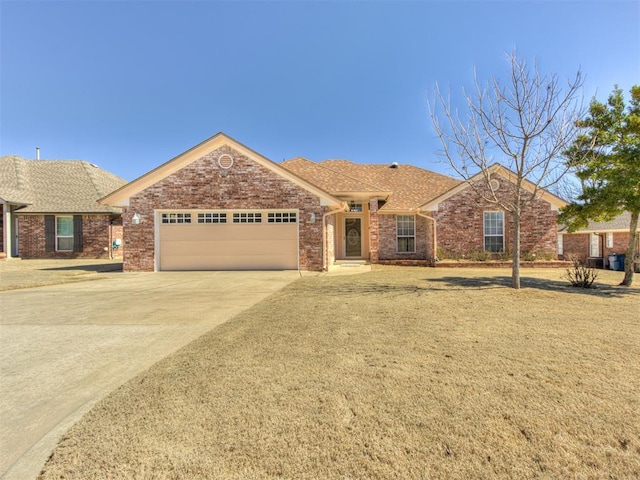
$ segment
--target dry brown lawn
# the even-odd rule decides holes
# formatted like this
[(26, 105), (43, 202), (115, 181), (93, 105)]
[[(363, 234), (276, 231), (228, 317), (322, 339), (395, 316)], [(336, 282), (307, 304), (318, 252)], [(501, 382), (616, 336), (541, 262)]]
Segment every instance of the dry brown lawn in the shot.
[(439, 269), (379, 267), (365, 275), (304, 278), (204, 336), (112, 393), (66, 434), (44, 468), (41, 479), (194, 479), (301, 479), (526, 478), (640, 479), (640, 287), (616, 287), (622, 273), (601, 272), (598, 290), (574, 289), (561, 279), (562, 270), (524, 270), (523, 290), (510, 290), (508, 270)]
[(122, 260), (71, 259), (61, 259), (49, 260), (31, 259), (27, 260), (14, 259), (0, 261), (0, 291), (79, 282), (100, 279), (107, 273), (122, 270)]

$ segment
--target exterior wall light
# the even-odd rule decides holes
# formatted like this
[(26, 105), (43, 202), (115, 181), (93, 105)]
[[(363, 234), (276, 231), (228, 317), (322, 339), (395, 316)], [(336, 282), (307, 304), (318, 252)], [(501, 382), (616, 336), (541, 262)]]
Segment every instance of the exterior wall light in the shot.
[(137, 213), (134, 213), (133, 217), (132, 218), (132, 224), (135, 225), (136, 225), (140, 224), (141, 220), (141, 216)]
[(309, 223), (315, 223), (316, 221), (316, 216), (314, 212), (313, 212), (310, 214)]

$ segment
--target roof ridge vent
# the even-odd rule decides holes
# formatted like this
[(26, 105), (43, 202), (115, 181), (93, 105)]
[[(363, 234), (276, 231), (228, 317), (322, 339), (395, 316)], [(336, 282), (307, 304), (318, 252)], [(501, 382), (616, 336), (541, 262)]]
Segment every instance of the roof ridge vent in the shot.
[(394, 161), (394, 162), (391, 163), (390, 168), (397, 169), (399, 167), (399, 163)]

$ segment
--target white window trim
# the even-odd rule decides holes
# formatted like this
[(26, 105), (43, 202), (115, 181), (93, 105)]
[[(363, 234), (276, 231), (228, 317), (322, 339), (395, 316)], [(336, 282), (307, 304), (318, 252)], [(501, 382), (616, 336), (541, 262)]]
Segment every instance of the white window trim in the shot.
[[(74, 252), (73, 245), (74, 234), (73, 227), (73, 216), (68, 215), (55, 216), (55, 246), (56, 252)], [(70, 218), (72, 223), (72, 231), (71, 235), (58, 235), (58, 218)], [(59, 238), (72, 238), (72, 245), (71, 249), (59, 249)]]
[[(416, 215), (406, 214), (408, 215), (396, 215), (396, 254), (412, 254), (416, 253)], [(401, 217), (413, 217), (413, 235), (400, 235), (398, 227), (399, 219)], [(413, 245), (413, 251), (399, 251), (398, 247), (399, 245), (399, 238), (414, 238)]]
[(591, 233), (589, 240), (589, 256), (592, 258), (601, 258), (600, 236), (595, 233)]
[[(483, 211), (483, 251), (491, 253), (504, 253), (505, 249), (505, 217), (504, 212), (500, 211)], [(502, 232), (500, 235), (496, 234), (486, 234), (486, 214), (492, 213), (499, 213), (502, 217)], [(487, 237), (502, 237), (502, 252), (488, 252), (486, 242)]]
[(563, 255), (563, 247), (564, 235), (562, 234), (558, 234), (557, 237), (557, 254), (559, 255)]
[(610, 248), (609, 249), (613, 248), (613, 232), (606, 232), (606, 248)]

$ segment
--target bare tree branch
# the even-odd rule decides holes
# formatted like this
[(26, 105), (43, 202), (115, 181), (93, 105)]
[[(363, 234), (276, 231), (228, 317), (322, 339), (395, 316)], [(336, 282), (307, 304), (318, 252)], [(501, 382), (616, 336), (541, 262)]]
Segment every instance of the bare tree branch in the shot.
[[(518, 230), (521, 211), (539, 198), (543, 191), (558, 185), (569, 169), (561, 157), (576, 138), (576, 122), (584, 112), (580, 93), (584, 79), (580, 71), (563, 87), (557, 75), (541, 75), (535, 61), (532, 69), (514, 53), (506, 55), (511, 67), (506, 84), (495, 76), (486, 84), (480, 81), (474, 69), (473, 93), (462, 92), (467, 109), (467, 115), (462, 117), (452, 107), (450, 95), (445, 96), (436, 83), (433, 98), (428, 101), (429, 114), (442, 146), (440, 154), (460, 177), (483, 199), (510, 213)], [(511, 180), (513, 186), (506, 196), (502, 190), (499, 195), (491, 184), (491, 166), (497, 161), (513, 173)], [(513, 286), (519, 289), (519, 238), (514, 238), (513, 253)], [(475, 177), (482, 172), (480, 181)]]

